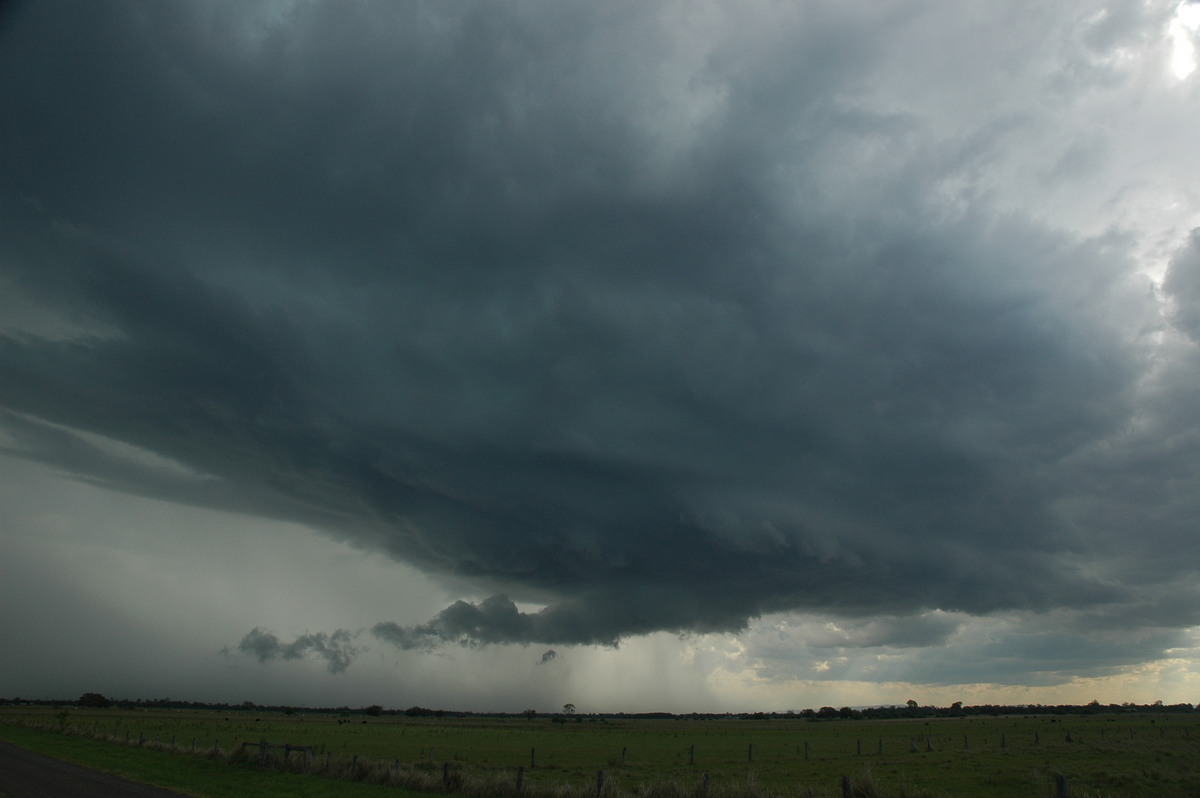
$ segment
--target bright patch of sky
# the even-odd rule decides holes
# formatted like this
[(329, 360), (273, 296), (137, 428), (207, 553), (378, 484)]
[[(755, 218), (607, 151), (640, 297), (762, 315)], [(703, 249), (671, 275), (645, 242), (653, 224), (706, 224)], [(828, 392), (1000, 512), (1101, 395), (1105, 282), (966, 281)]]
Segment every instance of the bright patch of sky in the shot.
[(1196, 69), (1196, 46), (1198, 34), (1200, 30), (1200, 2), (1185, 2), (1180, 4), (1169, 26), (1169, 35), (1172, 43), (1171, 68), (1174, 75), (1181, 80), (1189, 77)]

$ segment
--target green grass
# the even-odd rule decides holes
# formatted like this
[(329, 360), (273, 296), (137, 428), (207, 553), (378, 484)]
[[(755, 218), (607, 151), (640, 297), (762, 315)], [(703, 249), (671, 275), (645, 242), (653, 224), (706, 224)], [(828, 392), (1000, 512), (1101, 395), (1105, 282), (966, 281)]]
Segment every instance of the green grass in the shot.
[(369, 798), (373, 796), (413, 796), (417, 794), (378, 785), (370, 785), (261, 769), (250, 763), (228, 763), (190, 755), (122, 745), (51, 731), (0, 725), (0, 740), (53, 757), (141, 782), (171, 789), (188, 795), (216, 798), (240, 796), (261, 796), (265, 798)]
[[(1014, 798), (1053, 796), (1055, 774), (1065, 774), (1073, 798), (1153, 798), (1200, 793), (1200, 715), (1115, 715), (866, 721), (742, 720), (594, 720), (553, 724), (548, 718), (375, 718), (243, 712), (72, 709), (63, 723), (67, 730), (165, 746), (211, 748), (216, 740), (225, 749), (261, 740), (314, 746), (317, 762), (346, 770), (357, 755), (360, 775), (441, 790), (442, 766), (448, 762), (456, 784), (473, 795), (500, 798), (510, 792), (518, 766), (523, 766), (530, 798), (594, 795), (598, 770), (605, 771), (606, 794), (692, 797), (707, 773), (713, 798), (764, 798), (768, 795), (838, 795), (843, 774), (861, 780), (861, 795)], [(58, 729), (54, 709), (0, 706), (0, 723), (38, 723)], [(281, 778), (285, 775), (244, 764), (219, 765), (235, 771), (237, 790), (204, 795), (273, 795), (248, 786), (247, 777)], [(151, 753), (143, 748), (80, 740), (120, 751)], [(287, 795), (335, 794), (306, 792), (289, 785)], [(330, 783), (329, 779), (308, 776), (306, 782)], [(192, 761), (191, 757), (164, 754), (174, 760)]]

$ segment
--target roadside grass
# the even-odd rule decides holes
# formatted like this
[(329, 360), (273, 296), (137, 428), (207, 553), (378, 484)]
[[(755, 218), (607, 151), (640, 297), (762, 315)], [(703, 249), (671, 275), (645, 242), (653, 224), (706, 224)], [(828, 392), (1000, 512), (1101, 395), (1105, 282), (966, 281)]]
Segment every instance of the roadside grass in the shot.
[(0, 740), (52, 757), (140, 782), (162, 787), (201, 798), (236, 798), (240, 796), (259, 796), (266, 798), (369, 798), (373, 796), (407, 796), (413, 798), (419, 794), (390, 787), (313, 777), (258, 768), (251, 762), (227, 762), (179, 753), (129, 746), (52, 731), (0, 725)]

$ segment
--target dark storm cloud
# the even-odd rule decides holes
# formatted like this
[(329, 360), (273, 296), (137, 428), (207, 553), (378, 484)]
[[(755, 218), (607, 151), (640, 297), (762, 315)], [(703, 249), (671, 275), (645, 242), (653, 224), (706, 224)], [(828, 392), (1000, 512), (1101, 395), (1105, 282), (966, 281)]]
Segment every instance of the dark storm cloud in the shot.
[[(520, 612), (514, 603), (502, 596), (494, 596), (477, 605), (460, 600), (444, 610), (429, 623), (406, 628), (390, 622), (377, 624), (371, 631), (376, 637), (404, 649), (436, 646), (449, 641), (463, 644), (512, 642), (529, 643), (555, 637), (563, 633), (548, 633), (535, 630), (535, 626), (545, 613), (533, 616)], [(591, 643), (598, 641), (590, 639), (581, 639), (574, 642)]]
[[(736, 27), (699, 57), (654, 5), (165, 5), (133, 3), (25, 5), (0, 47), (4, 288), (23, 310), (0, 338), (0, 393), (12, 450), (115, 489), (305, 522), (429, 571), (472, 582), (487, 600), (455, 603), (424, 624), (378, 623), (374, 636), (407, 649), (443, 643), (606, 644), (649, 631), (737, 630), (762, 613), (793, 609), (902, 616), (931, 608), (977, 613), (1116, 605), (1156, 607), (1196, 569), (1194, 468), (1156, 519), (1176, 533), (1169, 558), (1148, 544), (1117, 552), (1162, 486), (1131, 478), (1149, 460), (1167, 469), (1196, 455), (1194, 441), (1178, 440), (1169, 458), (1135, 424), (1162, 419), (1189, 382), (1160, 362), (1155, 406), (1143, 407), (1158, 309), (1119, 235), (1076, 237), (975, 197), (952, 213), (939, 202), (945, 181), (978, 174), (1016, 122), (994, 118), (942, 134), (923, 119), (854, 102), (883, 56), (871, 47), (901, 15), (860, 15), (814, 4), (811, 13)], [(288, 645), (257, 629), (238, 648), (263, 660), (315, 652), (340, 671), (354, 654), (345, 637), (309, 634)], [(1165, 288), (1180, 306), (1174, 322), (1193, 335), (1195, 245), (1179, 254)], [(173, 471), (113, 449), (114, 440), (177, 464)], [(1200, 619), (1189, 601), (1178, 623)], [(546, 606), (522, 613), (513, 599)]]
[(1174, 304), (1172, 316), (1172, 320), (1176, 327), (1194, 340), (1200, 340), (1200, 230), (1194, 230), (1186, 246), (1181, 249), (1171, 263), (1163, 288)]

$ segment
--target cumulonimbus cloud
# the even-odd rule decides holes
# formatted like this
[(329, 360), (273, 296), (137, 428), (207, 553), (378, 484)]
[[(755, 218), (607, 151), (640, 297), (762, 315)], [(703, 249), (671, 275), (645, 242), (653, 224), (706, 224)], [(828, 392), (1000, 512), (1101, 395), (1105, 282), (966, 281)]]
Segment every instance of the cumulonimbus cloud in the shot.
[[(933, 42), (920, 14), (901, 21), (829, 7), (807, 19), (761, 8), (736, 27), (698, 20), (689, 40), (665, 9), (642, 3), (616, 28), (593, 6), (444, 7), (434, 36), (411, 7), (298, 6), (288, 18), (241, 20), (295, 45), (278, 49), (255, 37), (208, 37), (209, 11), (188, 6), (145, 17), (97, 3), (60, 25), (62, 58), (91, 53), (68, 86), (45, 51), (24, 40), (4, 49), (0, 110), (52, 97), (89, 115), (87, 156), (66, 163), (60, 146), (79, 126), (54, 114), (28, 115), (8, 156), (0, 205), (4, 301), (21, 310), (0, 331), (0, 386), (6, 453), (47, 463), (101, 487), (300, 522), (492, 597), (454, 603), (423, 623), (380, 621), (374, 637), (410, 650), (443, 644), (607, 645), (648, 632), (740, 631), (753, 618), (781, 610), (898, 618), (935, 609), (972, 614), (1168, 604), (1195, 575), (1200, 482), (1195, 402), (1196, 243), (1182, 242), (1160, 293), (1145, 277), (1135, 241), (1018, 211), (1055, 189), (1081, 199), (1111, 178), (1102, 161), (1089, 181), (1070, 183), (1065, 137), (1083, 124), (1053, 103), (1028, 104), (1049, 83), (1080, 96), (1128, 90), (1109, 73), (1131, 34), (1109, 28), (1062, 39), (1079, 21), (1066, 10), (1026, 22), (1030, 51), (1013, 70), (983, 68), (1005, 55), (992, 40), (977, 42), (974, 78), (940, 67), (938, 46), (901, 47), (917, 61), (900, 69), (879, 41)], [(264, 661), (316, 654), (341, 671), (355, 650), (343, 631), (284, 642), (256, 628), (237, 648)], [(141, 115), (99, 100), (116, 79)], [(1001, 102), (969, 82), (1009, 74)], [(1014, 151), (1061, 154), (1035, 170)], [(1200, 621), (1200, 606), (1188, 594), (1177, 623)], [(911, 76), (944, 75), (944, 93)], [(623, 25), (638, 26), (640, 47), (629, 48)], [(1118, 140), (1086, 152), (1125, 152)], [(326, 39), (331, 14), (345, 36)]]

